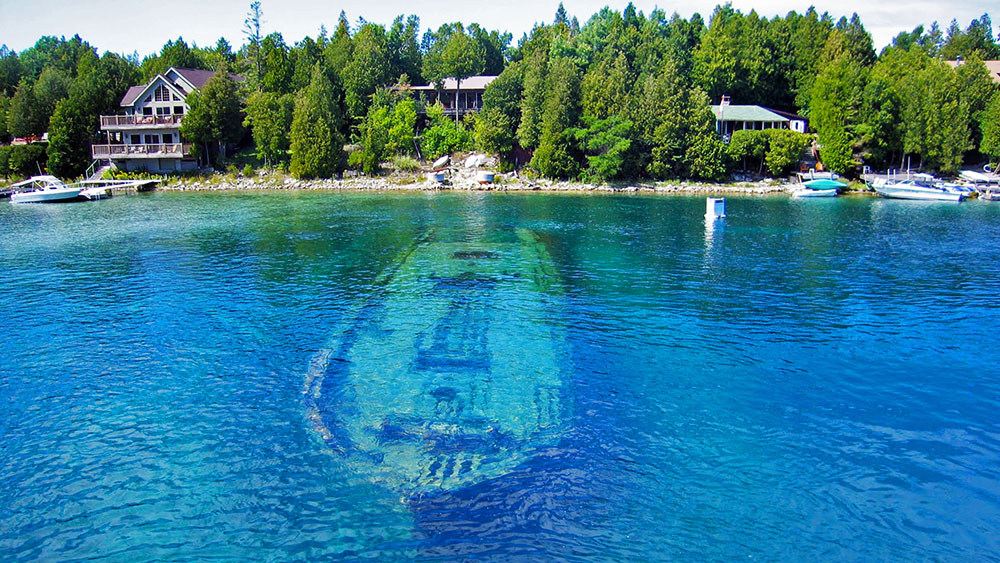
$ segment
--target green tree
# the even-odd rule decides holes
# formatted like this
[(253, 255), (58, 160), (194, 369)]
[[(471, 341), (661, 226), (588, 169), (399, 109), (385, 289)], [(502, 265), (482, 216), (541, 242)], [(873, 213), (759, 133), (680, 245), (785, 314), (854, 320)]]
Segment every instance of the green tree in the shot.
[(546, 92), (539, 144), (531, 160), (531, 165), (545, 176), (552, 178), (575, 178), (580, 171), (576, 144), (570, 129), (576, 126), (581, 116), (580, 105), (580, 75), (574, 61), (567, 57), (557, 57), (551, 63), (546, 80)]
[[(310, 37), (306, 37), (296, 45), (290, 52), (290, 60), (294, 70), (293, 71), (290, 91), (296, 92), (308, 86), (311, 79), (312, 70), (316, 64), (324, 60), (322, 46)], [(331, 69), (326, 69), (329, 76), (330, 70)]]
[(41, 122), (38, 109), (38, 104), (34, 92), (34, 86), (28, 78), (24, 78), (18, 86), (11, 101), (8, 119), (8, 131), (14, 138), (43, 133), (47, 124)]
[(757, 173), (761, 173), (764, 166), (764, 159), (769, 147), (769, 138), (765, 131), (745, 129), (734, 131), (727, 147), (729, 158), (734, 162), (742, 162), (742, 170), (750, 170), (750, 163), (757, 163)]
[(404, 20), (404, 16), (400, 15), (394, 20), (387, 37), (387, 42), (392, 68), (390, 76), (406, 75), (412, 83), (421, 84), (423, 80), (421, 73), (422, 56), (417, 38), (420, 27), (420, 19), (416, 16), (409, 16)]
[(255, 144), (257, 157), (263, 161), (265, 165), (272, 166), (288, 160), (290, 144), (289, 132), (292, 124), (295, 97), (291, 94), (280, 95), (273, 92), (258, 92), (251, 95), (247, 101), (245, 126), (251, 127), (253, 139)]
[(49, 121), (55, 110), (57, 103), (68, 96), (70, 87), (73, 81), (70, 74), (55, 67), (49, 67), (43, 70), (34, 86), (35, 107), (33, 112), (34, 118), (43, 131), (48, 131)]
[(188, 96), (187, 102), (190, 106), (190, 110), (181, 123), (181, 136), (196, 143), (214, 143), (220, 156), (225, 156), (226, 145), (237, 142), (242, 136), (244, 118), (236, 82), (224, 66), (218, 69), (213, 77), (208, 80), (200, 92), (194, 92)]
[(427, 108), (427, 116), (430, 126), (423, 131), (420, 139), (421, 151), (426, 159), (432, 160), (444, 155), (470, 148), (472, 144), (471, 136), (462, 123), (456, 123), (445, 116), (443, 107), (439, 102)]
[(20, 61), (16, 52), (9, 49), (5, 44), (0, 46), (0, 94), (4, 95), (9, 97), (13, 95), (21, 78), (22, 71)]
[(496, 107), (486, 107), (477, 117), (473, 134), (475, 145), (479, 150), (492, 153), (505, 154), (513, 150), (514, 144), (514, 137), (513, 133), (515, 126), (514, 121), (506, 114)]
[(261, 61), (262, 71), (260, 89), (264, 91), (273, 92), (281, 94), (290, 92), (294, 70), (289, 57), (289, 50), (280, 33), (275, 32), (268, 35), (261, 41), (259, 55)]
[(181, 36), (175, 41), (166, 41), (159, 55), (147, 56), (143, 61), (140, 68), (143, 78), (148, 81), (158, 74), (165, 72), (170, 67), (204, 69), (208, 68), (197, 52), (189, 47)]
[(768, 147), (764, 162), (773, 177), (778, 177), (789, 173), (802, 157), (802, 153), (812, 142), (812, 136), (787, 129), (770, 129), (765, 131), (768, 141)]
[(244, 21), (243, 34), (248, 39), (247, 52), (247, 57), (252, 67), (251, 83), (255, 89), (260, 90), (263, 84), (264, 66), (264, 62), (261, 56), (261, 49), (263, 37), (262, 32), (262, 27), (264, 20), (260, 0), (256, 0), (251, 3), (246, 17)]
[(585, 127), (570, 130), (583, 152), (588, 163), (583, 175), (586, 180), (603, 182), (619, 178), (626, 172), (630, 150), (632, 146), (633, 123), (616, 115), (603, 120), (585, 114), (583, 120)]
[(326, 178), (342, 171), (345, 165), (343, 147), (344, 141), (339, 129), (344, 118), (340, 115), (335, 91), (329, 79), (318, 64), (314, 69), (310, 85), (298, 95), (296, 99), (291, 131), (291, 160), (290, 171), (296, 178)]
[(861, 121), (860, 113), (868, 70), (856, 57), (843, 34), (830, 34), (824, 56), (830, 60), (816, 78), (810, 96), (810, 113), (811, 126), (817, 131), (821, 158), (827, 168), (841, 174), (848, 174), (858, 163), (854, 156), (854, 149), (860, 138), (855, 128)]
[(352, 39), (353, 54), (343, 71), (343, 76), (347, 109), (351, 117), (360, 120), (366, 115), (370, 98), (377, 88), (391, 84), (392, 73), (385, 32), (382, 27), (371, 23), (365, 23)]
[(610, 53), (591, 66), (584, 77), (582, 83), (582, 108), (585, 115), (592, 116), (601, 121), (617, 115), (623, 115), (627, 113), (626, 105), (630, 99), (628, 88), (633, 82), (629, 72), (627, 60), (623, 53), (619, 52), (615, 55)]
[(519, 144), (526, 149), (535, 149), (539, 143), (546, 96), (546, 77), (548, 73), (548, 57), (546, 52), (537, 51), (524, 61), (523, 96), (520, 108), (521, 117), (517, 132)]
[(326, 46), (324, 50), (324, 55), (327, 65), (342, 76), (353, 56), (353, 41), (350, 32), (350, 27), (345, 12), (341, 11), (339, 18), (338, 25), (330, 41)]
[(690, 177), (715, 181), (722, 180), (726, 174), (728, 163), (725, 147), (715, 129), (715, 115), (712, 111), (707, 95), (698, 88), (688, 93), (688, 105), (685, 122), (687, 147), (684, 155), (685, 172)]
[[(445, 78), (454, 78), (456, 82), (455, 98), (456, 102), (456, 109), (462, 80), (483, 71), (485, 55), (481, 44), (465, 32), (464, 28), (461, 23), (456, 23), (449, 26), (441, 26), (445, 29), (439, 31), (440, 38), (433, 43), (424, 60), (424, 75), (440, 86)], [(459, 118), (459, 112), (455, 111), (455, 117), (456, 123)]]
[(981, 152), (989, 158), (995, 169), (1000, 160), (1000, 94), (995, 94), (987, 107), (980, 120), (980, 125), (982, 132), (982, 140), (979, 147)]
[(47, 152), (49, 167), (58, 176), (70, 177), (82, 174), (91, 160), (91, 143), (99, 125), (99, 115), (114, 113), (118, 109), (121, 96), (140, 78), (137, 69), (131, 62), (112, 53), (106, 53), (97, 63), (87, 68), (73, 83), (68, 97), (58, 103), (51, 120)]

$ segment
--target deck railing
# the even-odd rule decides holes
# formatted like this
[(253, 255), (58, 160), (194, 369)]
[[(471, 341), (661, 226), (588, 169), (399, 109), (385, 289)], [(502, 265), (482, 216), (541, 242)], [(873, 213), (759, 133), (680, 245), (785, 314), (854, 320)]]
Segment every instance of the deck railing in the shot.
[(168, 144), (118, 144), (92, 145), (92, 158), (107, 158), (111, 157), (138, 158), (180, 157), (190, 155), (192, 145), (188, 143), (172, 143)]
[(101, 129), (117, 127), (179, 126), (184, 115), (115, 115), (105, 116), (101, 115)]

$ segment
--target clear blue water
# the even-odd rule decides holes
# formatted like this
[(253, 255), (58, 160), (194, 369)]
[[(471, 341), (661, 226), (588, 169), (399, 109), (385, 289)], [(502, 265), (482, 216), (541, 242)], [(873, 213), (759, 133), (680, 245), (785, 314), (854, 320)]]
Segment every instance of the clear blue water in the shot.
[[(818, 201), (728, 198), (728, 218), (706, 225), (703, 198), (468, 194), (151, 194), (78, 204), (21, 207), (0, 202), (0, 560), (510, 560), (1000, 560), (1000, 204), (946, 204), (865, 199)], [(424, 390), (438, 402), (468, 400), (482, 415), (458, 431), (418, 398)], [(448, 254), (439, 243), (500, 255), (496, 272), (474, 260), (445, 276), (446, 262), (487, 254)], [(474, 457), (477, 469), (430, 475), (428, 454)], [(310, 372), (325, 380), (318, 400), (303, 400)], [(486, 407), (467, 396), (469, 385), (493, 395)], [(422, 452), (407, 435), (432, 434)], [(317, 429), (311, 403), (330, 434)]]

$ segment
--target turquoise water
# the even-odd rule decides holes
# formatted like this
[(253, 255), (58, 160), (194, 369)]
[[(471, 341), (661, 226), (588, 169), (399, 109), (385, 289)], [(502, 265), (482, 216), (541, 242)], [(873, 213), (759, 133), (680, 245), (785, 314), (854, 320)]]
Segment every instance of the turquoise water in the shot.
[(728, 218), (706, 224), (703, 198), (474, 194), (288, 194), (149, 194), (81, 204), (0, 207), (0, 328), (0, 553), (3, 560), (441, 560), (468, 559), (657, 560), (1000, 560), (1000, 205), (981, 202), (957, 204), (861, 199), (728, 198)]

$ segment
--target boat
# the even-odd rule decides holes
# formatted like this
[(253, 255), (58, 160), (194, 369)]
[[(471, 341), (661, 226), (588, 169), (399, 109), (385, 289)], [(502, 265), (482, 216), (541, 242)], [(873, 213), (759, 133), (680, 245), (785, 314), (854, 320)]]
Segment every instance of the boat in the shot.
[(32, 177), (19, 183), (13, 184), (9, 187), (15, 190), (10, 197), (12, 203), (48, 203), (72, 201), (79, 201), (82, 188), (78, 186), (68, 186), (54, 176), (48, 175), (41, 175)]
[(948, 187), (937, 185), (932, 185), (928, 182), (915, 179), (896, 181), (886, 179), (873, 182), (872, 187), (881, 197), (900, 199), (946, 201), (958, 202), (967, 197), (965, 193)]
[(824, 178), (807, 181), (801, 184), (801, 187), (792, 190), (791, 195), (798, 198), (809, 197), (836, 197), (838, 190), (848, 187), (846, 183), (835, 180), (831, 178)]
[(566, 394), (567, 344), (557, 322), (561, 295), (554, 265), (544, 243), (529, 229), (511, 229), (484, 240), (471, 234), (439, 238), (432, 232), (402, 251), (373, 285), (367, 297), (346, 313), (327, 345), (313, 358), (304, 382), (306, 420), (333, 455), (359, 476), (410, 499), (425, 494), (456, 490), (508, 474), (541, 450), (557, 444), (569, 419)]

